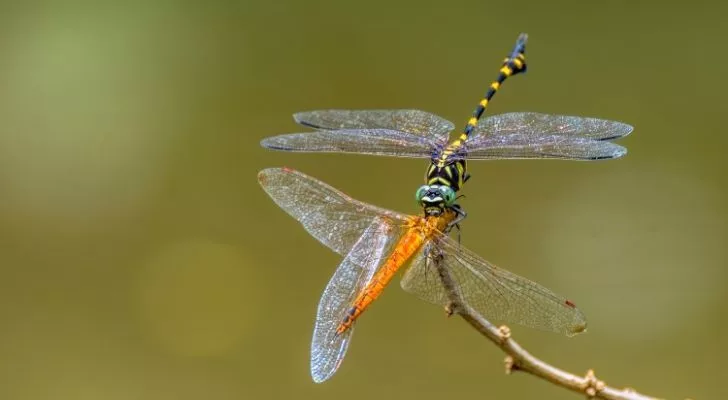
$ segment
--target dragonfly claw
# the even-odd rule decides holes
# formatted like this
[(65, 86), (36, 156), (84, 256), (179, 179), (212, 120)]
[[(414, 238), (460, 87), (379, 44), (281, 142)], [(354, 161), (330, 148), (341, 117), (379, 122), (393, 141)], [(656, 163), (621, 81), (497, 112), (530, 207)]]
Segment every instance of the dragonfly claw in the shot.
[(449, 233), (455, 226), (458, 230), (459, 235), (460, 228), (459, 223), (466, 218), (467, 214), (458, 204), (454, 204), (450, 207), (457, 215), (452, 221), (448, 223), (444, 233)]

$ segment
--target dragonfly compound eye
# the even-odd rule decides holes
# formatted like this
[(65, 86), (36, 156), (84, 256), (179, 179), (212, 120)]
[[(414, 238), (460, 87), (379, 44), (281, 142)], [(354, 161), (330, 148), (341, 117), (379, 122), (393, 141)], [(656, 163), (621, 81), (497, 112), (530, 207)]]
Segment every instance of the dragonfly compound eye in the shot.
[(453, 205), (456, 199), (456, 194), (454, 190), (450, 187), (448, 186), (439, 186), (439, 188), (438, 189), (443, 199), (446, 206), (449, 206)]
[(422, 204), (424, 198), (430, 190), (430, 186), (428, 185), (421, 185), (416, 192), (415, 197), (416, 201), (418, 204)]
[(455, 203), (456, 193), (451, 187), (443, 185), (423, 185), (418, 190), (416, 194), (417, 200), (420, 205), (427, 207), (448, 207)]

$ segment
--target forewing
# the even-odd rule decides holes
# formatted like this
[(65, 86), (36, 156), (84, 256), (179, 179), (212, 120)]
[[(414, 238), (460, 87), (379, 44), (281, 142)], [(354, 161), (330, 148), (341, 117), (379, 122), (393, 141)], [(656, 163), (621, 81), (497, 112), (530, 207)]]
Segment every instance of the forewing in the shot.
[(294, 118), (299, 124), (316, 129), (316, 132), (285, 134), (263, 139), (261, 145), (270, 149), (303, 152), (335, 152), (429, 158), (447, 143), (449, 133), (454, 127), (452, 123), (433, 114), (418, 110), (320, 110), (294, 114)]
[(401, 226), (407, 222), (407, 217), (401, 214), (357, 201), (321, 181), (294, 170), (286, 168), (271, 168), (260, 171), (258, 175), (259, 182), (268, 195), (286, 212), (300, 222), (307, 231), (323, 244), (342, 255), (346, 255), (367, 228), (378, 218), (393, 226)]
[(339, 367), (346, 353), (353, 331), (353, 326), (341, 334), (336, 334), (337, 327), (344, 319), (359, 292), (371, 281), (372, 277), (380, 264), (388, 246), (393, 240), (391, 233), (395, 229), (384, 220), (375, 217), (370, 226), (366, 228), (339, 266), (325, 288), (318, 307), (311, 348), (311, 374), (314, 381), (320, 383), (330, 378)]
[(424, 248), (422, 253), (411, 265), (400, 284), (404, 289), (427, 301), (445, 306), (450, 302), (434, 263), (439, 259), (454, 281), (455, 289), (462, 300), (486, 318), (495, 322), (503, 322), (514, 323), (537, 329), (562, 333), (570, 336), (583, 332), (586, 328), (586, 320), (580, 310), (569, 300), (536, 283), (495, 266), (458, 244), (450, 238), (441, 235), (434, 239), (429, 246)]
[(592, 160), (617, 158), (626, 154), (626, 149), (608, 141), (628, 135), (634, 129), (629, 125), (619, 122), (594, 118), (543, 114), (527, 112), (496, 115), (482, 120), (465, 143), (458, 156), (470, 159), (537, 158), (569, 159), (574, 160)]
[(420, 110), (396, 109), (394, 110), (323, 110), (295, 113), (294, 120), (299, 124), (319, 130), (379, 129), (384, 129), (404, 132), (423, 137), (432, 138), (436, 141), (446, 142), (450, 131), (454, 130), (454, 124), (436, 115)]
[(431, 158), (434, 151), (443, 146), (433, 137), (421, 136), (406, 132), (387, 129), (346, 129), (342, 130), (323, 130), (305, 133), (285, 134), (262, 139), (261, 146), (275, 150), (298, 152), (323, 152), (350, 153), (420, 158)]
[(533, 136), (525, 134), (517, 133), (513, 134), (489, 137), (473, 143), (467, 142), (460, 150), (457, 157), (475, 160), (500, 159), (551, 159), (574, 160), (598, 160), (618, 158), (624, 155), (627, 151), (624, 147), (608, 141), (597, 141), (592, 139), (555, 135), (547, 135)]

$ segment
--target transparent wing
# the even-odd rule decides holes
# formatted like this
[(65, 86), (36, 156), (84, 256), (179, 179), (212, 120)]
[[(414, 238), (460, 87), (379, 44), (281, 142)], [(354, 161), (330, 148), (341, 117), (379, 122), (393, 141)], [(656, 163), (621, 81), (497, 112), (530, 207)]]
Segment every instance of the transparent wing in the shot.
[(323, 244), (342, 255), (346, 255), (362, 234), (377, 217), (394, 226), (401, 226), (407, 222), (407, 216), (355, 200), (321, 181), (294, 170), (286, 168), (271, 168), (260, 171), (258, 175), (259, 182), (268, 195), (285, 211), (301, 223), (308, 232)]
[(449, 133), (455, 127), (452, 123), (433, 114), (418, 110), (321, 110), (294, 114), (294, 118), (299, 124), (314, 128), (317, 132), (286, 134), (263, 139), (260, 145), (276, 150), (310, 152), (338, 152), (430, 158), (433, 152), (447, 144)]
[(447, 306), (450, 302), (445, 291), (443, 284), (438, 275), (438, 271), (433, 263), (434, 259), (430, 255), (434, 250), (432, 241), (425, 244), (415, 255), (400, 281), (401, 287), (406, 291), (426, 301), (443, 306)]
[(370, 226), (366, 228), (360, 237), (343, 260), (328, 283), (319, 302), (311, 347), (311, 374), (314, 381), (320, 383), (330, 378), (340, 366), (348, 347), (353, 331), (353, 326), (342, 334), (336, 335), (337, 327), (344, 319), (359, 292), (370, 282), (381, 261), (387, 247), (391, 240), (389, 234), (392, 228), (386, 221), (375, 217)]
[(425, 137), (406, 132), (383, 129), (357, 129), (355, 130), (316, 131), (313, 132), (286, 134), (266, 138), (261, 141), (261, 146), (275, 150), (302, 152), (324, 152), (351, 153), (419, 158), (432, 158), (433, 152), (444, 146), (431, 137)]
[(597, 160), (618, 158), (626, 154), (627, 150), (622, 146), (606, 141), (600, 141), (584, 138), (553, 135), (532, 136), (525, 134), (509, 134), (511, 135), (485, 138), (475, 143), (466, 142), (458, 154), (457, 158), (465, 158), (473, 160), (484, 159), (552, 159), (575, 160)]
[(482, 120), (474, 130), (471, 136), (466, 142), (458, 156), (470, 159), (537, 158), (547, 158), (581, 160), (590, 160), (617, 158), (627, 153), (626, 149), (608, 141), (628, 135), (634, 129), (629, 125), (619, 122), (600, 119), (571, 116), (552, 115), (527, 112), (496, 115)]
[(455, 127), (452, 123), (434, 114), (419, 110), (397, 109), (393, 110), (323, 110), (295, 113), (294, 120), (299, 124), (321, 130), (362, 129), (385, 129), (410, 133), (414, 135), (433, 138), (437, 141), (447, 141), (449, 134)]
[(494, 266), (460, 245), (450, 238), (440, 235), (424, 246), (407, 271), (401, 282), (403, 289), (414, 294), (424, 300), (445, 306), (449, 303), (447, 295), (434, 263), (439, 254), (443, 255), (441, 261), (455, 283), (455, 289), (463, 301), (479, 312), (482, 316), (495, 322), (510, 322), (537, 329), (562, 333), (570, 336), (583, 332), (586, 328), (585, 316), (567, 299), (534, 282)]
[(588, 138), (595, 140), (613, 140), (627, 135), (633, 130), (632, 126), (624, 123), (608, 120), (594, 118), (573, 116), (555, 115), (531, 112), (516, 112), (496, 115), (481, 120), (472, 133), (471, 138), (475, 139), (481, 137), (506, 135), (518, 133), (534, 136), (553, 135)]

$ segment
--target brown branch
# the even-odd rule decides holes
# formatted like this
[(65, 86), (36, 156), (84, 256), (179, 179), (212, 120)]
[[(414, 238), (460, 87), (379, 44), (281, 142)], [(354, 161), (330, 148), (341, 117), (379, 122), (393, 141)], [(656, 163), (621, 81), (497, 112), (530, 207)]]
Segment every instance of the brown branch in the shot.
[(593, 399), (616, 400), (657, 400), (655, 398), (640, 394), (632, 389), (619, 389), (608, 386), (602, 381), (597, 379), (592, 369), (584, 377), (575, 375), (555, 367), (533, 356), (511, 337), (510, 329), (506, 326), (497, 327), (485, 319), (463, 301), (449, 272), (441, 263), (442, 257), (433, 257), (434, 264), (446, 291), (450, 305), (446, 308), (449, 315), (454, 313), (460, 315), (463, 319), (484, 336), (499, 347), (507, 355), (505, 361), (507, 374), (516, 371), (523, 371), (557, 385), (573, 391), (584, 394)]

